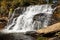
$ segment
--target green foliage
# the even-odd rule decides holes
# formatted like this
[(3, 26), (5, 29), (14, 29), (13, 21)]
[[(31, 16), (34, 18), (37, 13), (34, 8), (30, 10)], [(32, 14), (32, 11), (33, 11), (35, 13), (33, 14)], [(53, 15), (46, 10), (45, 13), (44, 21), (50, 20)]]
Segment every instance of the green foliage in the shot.
[(42, 37), (38, 37), (37, 40), (48, 40), (48, 38)]
[(51, 0), (49, 0), (49, 3), (52, 4), (54, 2)]
[(3, 13), (9, 13), (10, 9), (14, 10), (16, 8), (19, 6), (19, 7), (23, 6), (26, 7), (24, 6), (35, 5), (46, 4), (46, 1), (44, 0), (0, 0), (0, 4), (1, 2), (0, 7), (0, 14)]

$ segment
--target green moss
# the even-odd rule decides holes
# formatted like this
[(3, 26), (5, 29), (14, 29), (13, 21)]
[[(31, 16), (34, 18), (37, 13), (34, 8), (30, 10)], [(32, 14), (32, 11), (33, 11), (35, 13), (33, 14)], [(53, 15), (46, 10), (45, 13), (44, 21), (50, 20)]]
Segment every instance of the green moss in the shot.
[(43, 37), (38, 37), (37, 40), (47, 40), (49, 38)]

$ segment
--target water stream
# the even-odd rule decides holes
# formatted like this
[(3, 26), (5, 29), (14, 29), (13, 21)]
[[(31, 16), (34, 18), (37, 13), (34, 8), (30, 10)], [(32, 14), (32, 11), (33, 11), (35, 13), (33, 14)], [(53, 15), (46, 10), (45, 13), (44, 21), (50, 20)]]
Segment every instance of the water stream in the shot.
[[(24, 12), (22, 10), (23, 13), (19, 16), (18, 17), (13, 19), (11, 24), (10, 24), (3, 29), (3, 32), (10, 33), (11, 33), (18, 32), (16, 33), (21, 32), (19, 33), (23, 32), (24, 33), (28, 31), (35, 31), (41, 28), (47, 27), (48, 25), (54, 10), (51, 6), (52, 5), (45, 4), (47, 5), (36, 5), (28, 6)], [(35, 21), (33, 21), (33, 17), (38, 14), (42, 14), (44, 15), (40, 17), (40, 22), (35, 23), (37, 22)], [(12, 15), (11, 19), (13, 17)], [(14, 14), (13, 13), (13, 15), (14, 15)], [(16, 21), (16, 19), (17, 19), (17, 20)]]

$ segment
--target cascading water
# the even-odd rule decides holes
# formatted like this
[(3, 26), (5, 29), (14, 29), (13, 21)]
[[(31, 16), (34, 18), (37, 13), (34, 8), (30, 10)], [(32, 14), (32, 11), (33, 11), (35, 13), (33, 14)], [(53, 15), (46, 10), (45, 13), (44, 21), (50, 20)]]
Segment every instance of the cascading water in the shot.
[[(52, 9), (51, 5), (46, 4), (46, 5), (35, 5), (35, 6), (29, 6), (29, 7), (27, 7), (26, 11), (24, 13), (17, 18), (17, 20), (15, 21), (15, 18), (13, 20), (12, 24), (11, 24), (4, 29), (3, 29), (3, 32), (6, 32), (6, 33), (13, 33), (13, 32), (24, 32), (24, 33), (28, 31), (34, 31), (41, 28), (40, 27), (47, 27), (49, 23), (51, 17), (53, 13), (54, 9)], [(40, 18), (42, 21), (41, 23), (38, 23), (38, 25), (36, 26), (36, 22), (35, 21), (33, 22), (33, 18), (35, 15), (43, 13), (42, 14), (46, 14), (43, 17)], [(42, 23), (43, 22), (43, 24)], [(41, 25), (43, 25), (41, 26)], [(36, 28), (38, 28), (36, 29)], [(14, 25), (14, 26), (13, 26)], [(13, 27), (12, 27), (13, 26)], [(35, 27), (36, 27), (36, 28)]]

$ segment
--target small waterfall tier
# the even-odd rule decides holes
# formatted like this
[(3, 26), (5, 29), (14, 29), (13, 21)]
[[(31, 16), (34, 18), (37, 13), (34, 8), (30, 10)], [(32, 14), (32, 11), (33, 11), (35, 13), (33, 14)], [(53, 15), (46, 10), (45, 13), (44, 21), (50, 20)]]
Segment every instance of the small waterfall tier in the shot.
[[(11, 33), (18, 32), (16, 33), (21, 32), (19, 33), (23, 32), (24, 33), (28, 31), (35, 31), (41, 28), (42, 27), (47, 27), (48, 25), (54, 10), (51, 6), (52, 5), (45, 4), (47, 5), (39, 5), (29, 6), (25, 9), (27, 10), (22, 13), (24, 14), (22, 14), (16, 18), (13, 19), (11, 24), (10, 24), (3, 29), (3, 32), (10, 33)], [(41, 22), (38, 22), (38, 25), (36, 26), (37, 23), (34, 21), (33, 22), (33, 17), (38, 14), (44, 14), (43, 17), (40, 17)], [(43, 25), (42, 23), (43, 21)], [(42, 25), (42, 26), (41, 27), (41, 25)]]

